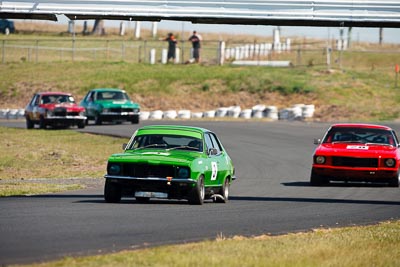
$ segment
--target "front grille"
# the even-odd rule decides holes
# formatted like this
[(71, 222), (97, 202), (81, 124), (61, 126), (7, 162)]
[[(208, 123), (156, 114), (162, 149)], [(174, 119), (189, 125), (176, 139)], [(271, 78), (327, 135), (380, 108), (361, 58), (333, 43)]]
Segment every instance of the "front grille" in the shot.
[(175, 169), (173, 166), (169, 165), (160, 165), (142, 164), (138, 164), (126, 163), (122, 165), (122, 173), (124, 176), (139, 177), (174, 177), (175, 175)]
[(354, 167), (378, 167), (378, 159), (376, 158), (363, 158), (345, 157), (332, 157), (332, 165), (335, 166)]
[(119, 113), (124, 112), (131, 112), (134, 110), (131, 108), (111, 108), (110, 111), (113, 112)]
[(67, 109), (65, 108), (55, 108), (54, 111), (54, 115), (57, 116), (66, 116), (67, 114)]

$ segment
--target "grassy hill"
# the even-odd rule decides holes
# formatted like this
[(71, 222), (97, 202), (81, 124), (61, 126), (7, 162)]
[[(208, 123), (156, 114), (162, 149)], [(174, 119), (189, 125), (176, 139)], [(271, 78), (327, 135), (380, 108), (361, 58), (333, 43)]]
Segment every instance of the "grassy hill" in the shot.
[[(204, 48), (205, 60), (202, 65), (186, 64), (169, 65), (141, 63), (118, 56), (101, 58), (98, 54), (90, 59), (77, 56), (75, 60), (58, 52), (53, 55), (49, 52), (56, 47), (70, 47), (72, 38), (64, 33), (44, 32), (30, 32), (20, 25), (16, 25), (22, 32), (12, 36), (0, 36), (0, 41), (12, 46), (23, 44), (30, 44), (19, 49), (26, 56), (17, 56), (0, 64), (0, 108), (20, 108), (26, 105), (35, 91), (71, 91), (79, 102), (89, 89), (100, 87), (117, 87), (125, 89), (133, 99), (141, 104), (142, 110), (150, 110), (189, 109), (195, 111), (204, 111), (232, 105), (239, 105), (244, 109), (259, 104), (274, 105), (282, 109), (298, 103), (315, 104), (316, 108), (314, 119), (326, 121), (375, 121), (396, 120), (400, 115), (400, 88), (395, 87), (394, 65), (400, 63), (400, 45), (387, 45), (381, 46), (362, 43), (354, 43), (351, 49), (343, 52), (333, 50), (330, 69), (326, 65), (326, 42), (293, 39), (291, 52), (271, 54), (264, 60), (289, 60), (294, 64), (291, 68), (245, 67), (232, 66), (228, 63), (223, 66), (216, 65), (210, 58), (215, 49), (212, 35), (203, 34), (203, 38), (211, 41)], [(115, 34), (106, 36), (78, 36), (76, 45), (80, 44), (93, 47), (102, 43), (113, 43), (114, 48), (136, 44), (130, 37), (121, 37)], [(245, 43), (254, 40), (258, 42), (269, 41), (260, 37), (222, 36), (231, 44)], [(35, 60), (35, 44), (47, 46), (48, 50), (41, 51), (41, 60)], [(154, 40), (154, 45), (165, 47), (165, 42)], [(11, 49), (7, 46), (4, 51), (8, 60)]]

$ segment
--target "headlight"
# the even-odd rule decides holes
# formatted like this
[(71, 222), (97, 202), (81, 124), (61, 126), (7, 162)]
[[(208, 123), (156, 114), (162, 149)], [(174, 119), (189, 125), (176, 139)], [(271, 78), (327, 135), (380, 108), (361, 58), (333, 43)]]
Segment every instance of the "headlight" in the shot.
[(190, 176), (190, 172), (189, 168), (183, 167), (178, 167), (178, 178), (189, 178)]
[(326, 162), (326, 158), (323, 156), (316, 156), (314, 160), (315, 163), (318, 164), (324, 164)]
[(54, 112), (50, 110), (47, 110), (46, 113), (47, 116), (50, 117), (54, 115)]
[(79, 116), (85, 116), (85, 112), (83, 111), (79, 113)]
[(384, 162), (387, 167), (394, 167), (396, 163), (395, 159), (391, 158), (387, 159), (386, 158)]
[(103, 108), (102, 113), (108, 113), (109, 111), (109, 109), (104, 109)]
[(112, 175), (116, 175), (120, 174), (121, 170), (121, 166), (119, 164), (113, 163), (109, 163), (108, 166), (108, 174)]

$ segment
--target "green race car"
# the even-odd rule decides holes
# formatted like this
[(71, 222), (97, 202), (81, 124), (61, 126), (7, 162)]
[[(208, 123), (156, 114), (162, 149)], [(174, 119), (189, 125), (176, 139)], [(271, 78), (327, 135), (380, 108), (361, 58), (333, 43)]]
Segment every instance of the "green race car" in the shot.
[(130, 122), (135, 124), (139, 123), (140, 107), (138, 103), (132, 102), (128, 95), (124, 90), (109, 88), (102, 88), (89, 91), (80, 104), (82, 106), (85, 108), (85, 114), (87, 118), (87, 122), (93, 119), (96, 125), (101, 125), (103, 121), (116, 122), (130, 121)]
[(134, 196), (138, 202), (147, 202), (152, 198), (179, 199), (187, 199), (190, 204), (202, 205), (205, 199), (212, 199), (216, 202), (227, 203), (229, 196), (229, 185), (235, 178), (235, 170), (231, 159), (214, 133), (206, 129), (195, 127), (183, 126), (155, 125), (140, 128), (133, 135), (128, 144), (124, 145), (124, 152), (119, 154), (113, 154), (108, 160), (104, 193), (105, 201), (113, 203), (120, 202), (122, 196)]

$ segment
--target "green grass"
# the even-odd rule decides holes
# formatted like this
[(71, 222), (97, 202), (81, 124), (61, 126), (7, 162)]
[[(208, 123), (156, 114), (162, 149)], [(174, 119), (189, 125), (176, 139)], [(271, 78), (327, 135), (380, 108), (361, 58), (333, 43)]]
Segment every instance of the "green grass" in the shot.
[[(24, 107), (34, 92), (49, 90), (67, 91), (73, 93), (79, 102), (91, 88), (104, 87), (119, 87), (125, 89), (133, 99), (139, 102), (144, 110), (159, 109), (199, 109), (203, 111), (229, 105), (239, 105), (243, 108), (250, 108), (256, 104), (275, 105), (282, 108), (303, 102), (316, 105), (316, 115), (323, 119), (333, 114), (327, 114), (326, 108), (336, 106), (337, 116), (331, 120), (361, 120), (380, 121), (397, 119), (400, 113), (400, 88), (394, 88), (394, 73), (378, 69), (365, 71), (353, 70), (342, 71), (336, 70), (328, 72), (324, 67), (279, 69), (262, 67), (205, 66), (193, 65), (161, 65), (135, 64), (124, 62), (86, 62), (80, 62), (10, 63), (0, 65), (0, 71), (5, 79), (0, 79), (0, 107), (11, 104), (15, 106)], [(184, 101), (189, 96), (191, 101)], [(245, 97), (238, 97), (239, 93)]]
[[(85, 134), (67, 130), (37, 130), (15, 129), (0, 127), (0, 151), (3, 151), (0, 155), (0, 196), (19, 195), (33, 194), (53, 192), (82, 188), (85, 184), (72, 184), (66, 185), (61, 182), (57, 183), (57, 178), (83, 178), (87, 179), (100, 178), (105, 174), (108, 157), (114, 153), (122, 152), (122, 143), (129, 141), (121, 138), (106, 137), (97, 135)], [(30, 179), (38, 179), (47, 178), (48, 182), (34, 182)]]
[(143, 266), (172, 266), (176, 267), (183, 266), (233, 266), (286, 266), (290, 267), (295, 266), (378, 266), (400, 266), (400, 221), (383, 223), (371, 226), (349, 227), (338, 229), (321, 229), (310, 232), (290, 234), (279, 236), (263, 236), (251, 238), (237, 237), (226, 239), (220, 236), (213, 241), (159, 247), (122, 252), (111, 254), (76, 258), (68, 257), (62, 260), (29, 266), (55, 266), (59, 267), (64, 266), (72, 267), (77, 266), (96, 267)]

